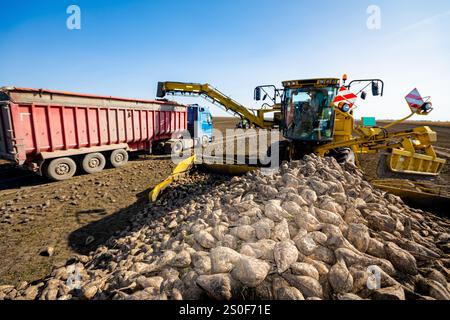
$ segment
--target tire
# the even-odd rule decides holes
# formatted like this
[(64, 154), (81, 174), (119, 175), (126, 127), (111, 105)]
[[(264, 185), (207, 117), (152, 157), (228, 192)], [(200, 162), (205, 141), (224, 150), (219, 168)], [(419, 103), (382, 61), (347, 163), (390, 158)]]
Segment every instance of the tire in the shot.
[(122, 149), (118, 149), (113, 151), (110, 156), (110, 161), (111, 165), (115, 168), (118, 168), (123, 166), (127, 164), (129, 158), (128, 153), (126, 150)]
[(385, 152), (383, 153), (381, 153), (379, 159), (377, 167), (377, 177), (380, 178), (393, 178), (394, 176), (394, 172), (393, 172), (389, 169), (388, 160), (389, 154)]
[(82, 161), (82, 168), (86, 173), (91, 174), (101, 172), (104, 168), (106, 164), (106, 159), (103, 154), (99, 153), (92, 153), (85, 155), (85, 156)]
[(342, 164), (349, 163), (354, 165), (356, 164), (356, 160), (355, 155), (352, 149), (350, 148), (339, 148), (341, 149), (333, 150), (330, 154), (330, 156), (334, 157), (337, 161), (338, 163)]
[(69, 179), (75, 175), (77, 168), (76, 162), (70, 158), (66, 157), (64, 158), (58, 158), (51, 160), (51, 161), (46, 169), (46, 176), (50, 179), (56, 181), (61, 181)]
[(207, 136), (203, 136), (201, 140), (202, 147), (205, 148), (209, 145), (209, 137)]
[(289, 152), (288, 147), (289, 149), (288, 143), (285, 141), (280, 141), (272, 143), (272, 145), (268, 147), (266, 155), (268, 159), (272, 157), (272, 150), (278, 147), (279, 152), (278, 157), (278, 161), (280, 164), (284, 161), (290, 160), (289, 159)]
[(356, 159), (355, 154), (352, 149), (349, 148), (345, 153), (346, 154), (345, 159), (345, 163), (349, 163), (355, 165), (356, 165)]
[(181, 156), (183, 152), (184, 147), (182, 141), (176, 141), (172, 146), (171, 150), (171, 154), (174, 155)]

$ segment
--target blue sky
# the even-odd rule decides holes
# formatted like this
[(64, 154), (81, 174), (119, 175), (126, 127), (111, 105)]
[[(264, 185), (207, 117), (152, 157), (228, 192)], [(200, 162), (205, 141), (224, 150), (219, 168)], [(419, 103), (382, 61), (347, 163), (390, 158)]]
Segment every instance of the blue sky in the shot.
[[(450, 84), (450, 2), (446, 0), (370, 0), (331, 1), (271, 0), (213, 0), (184, 1), (140, 0), (118, 1), (109, 0), (1, 1), (0, 26), (0, 86), (12, 85), (141, 98), (155, 98), (157, 81), (166, 80), (197, 82), (208, 82), (249, 107), (258, 106), (252, 99), (254, 86), (261, 84), (281, 84), (282, 80), (316, 77), (339, 77), (346, 72), (350, 79), (372, 77), (386, 80), (386, 93), (384, 98), (374, 98), (359, 105), (357, 116), (375, 116), (379, 118), (400, 118), (409, 112), (403, 97), (416, 86), (423, 95), (431, 95), (435, 110), (428, 118), (435, 120), (450, 120), (449, 88)], [(81, 30), (70, 30), (66, 28), (67, 6), (75, 4), (81, 8)], [(381, 30), (369, 30), (365, 24), (369, 16), (366, 10), (373, 3), (381, 8)], [(182, 102), (189, 102), (193, 100), (177, 99)]]

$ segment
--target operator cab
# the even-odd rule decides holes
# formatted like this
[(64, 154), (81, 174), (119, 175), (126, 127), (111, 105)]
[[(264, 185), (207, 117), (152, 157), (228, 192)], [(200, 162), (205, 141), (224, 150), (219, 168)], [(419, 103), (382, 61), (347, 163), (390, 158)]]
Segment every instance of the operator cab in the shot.
[(335, 111), (334, 113), (333, 101), (338, 92), (340, 85), (340, 80), (333, 78), (327, 78), (323, 79), (297, 80), (283, 82), (284, 92), (282, 100), (282, 117), (281, 126), (284, 137), (290, 140), (302, 142), (328, 142), (333, 140), (334, 123)]

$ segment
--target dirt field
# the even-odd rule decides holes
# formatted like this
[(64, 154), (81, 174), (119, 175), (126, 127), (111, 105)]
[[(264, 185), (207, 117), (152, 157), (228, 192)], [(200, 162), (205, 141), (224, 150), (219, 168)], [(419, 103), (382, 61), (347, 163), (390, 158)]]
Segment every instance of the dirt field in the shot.
[[(85, 254), (102, 244), (117, 231), (127, 227), (129, 219), (137, 209), (146, 204), (148, 191), (165, 178), (172, 170), (171, 160), (152, 160), (141, 157), (132, 161), (127, 167), (119, 169), (108, 169), (97, 175), (79, 175), (68, 181), (54, 183), (28, 172), (12, 168), (7, 163), (0, 164), (0, 254), (1, 258), (0, 269), (0, 284), (16, 284), (22, 281), (31, 281), (41, 278), (50, 272), (52, 266), (64, 261), (75, 254)], [(49, 246), (55, 249), (52, 257), (41, 256), (40, 252)]]
[[(0, 162), (0, 284), (17, 284), (23, 281), (33, 281), (41, 278), (49, 273), (53, 265), (57, 265), (75, 254), (86, 254), (102, 244), (119, 230), (123, 230), (129, 227), (129, 219), (140, 208), (147, 205), (147, 194), (155, 185), (167, 177), (173, 167), (170, 159), (158, 159), (142, 156), (133, 160), (127, 167), (120, 169), (109, 169), (97, 175), (79, 175), (68, 181), (53, 183), (31, 173), (14, 168), (4, 162)], [(450, 125), (431, 126), (438, 132), (439, 138), (438, 146), (445, 152), (450, 152)], [(233, 118), (216, 118), (214, 124), (217, 129), (234, 128), (237, 120)], [(447, 164), (440, 182), (448, 184), (450, 180), (450, 164)], [(49, 246), (54, 248), (54, 253), (51, 257), (41, 256), (40, 252)], [(372, 160), (365, 163), (369, 170), (376, 163)], [(410, 124), (397, 126), (398, 130), (410, 128)]]

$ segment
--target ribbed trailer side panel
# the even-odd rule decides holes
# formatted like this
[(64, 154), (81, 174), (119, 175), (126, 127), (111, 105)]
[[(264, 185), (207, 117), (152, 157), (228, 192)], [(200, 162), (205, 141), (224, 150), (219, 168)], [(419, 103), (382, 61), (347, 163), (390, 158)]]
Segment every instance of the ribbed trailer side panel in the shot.
[(166, 111), (141, 109), (137, 110), (129, 109), (70, 106), (44, 105), (11, 104), (10, 107), (14, 125), (14, 129), (19, 139), (23, 141), (26, 154), (35, 154), (56, 151), (108, 145), (114, 144), (127, 143), (132, 150), (138, 149), (142, 143), (149, 143), (156, 140), (169, 139), (172, 133), (186, 129), (186, 111)]

